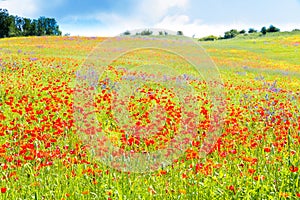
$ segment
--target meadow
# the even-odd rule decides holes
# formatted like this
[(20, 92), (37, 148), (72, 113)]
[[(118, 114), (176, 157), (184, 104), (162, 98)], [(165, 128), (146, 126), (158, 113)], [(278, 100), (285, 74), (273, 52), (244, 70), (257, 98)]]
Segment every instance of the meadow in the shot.
[[(300, 151), (300, 58), (299, 54), (300, 34), (296, 32), (288, 34), (276, 33), (261, 37), (241, 37), (233, 39), (200, 43), (210, 56), (218, 68), (224, 84), (224, 91), (226, 95), (223, 125), (220, 135), (205, 157), (200, 154), (201, 145), (207, 136), (211, 104), (207, 98), (205, 83), (191, 83), (197, 94), (200, 116), (196, 134), (188, 146), (171, 164), (152, 171), (140, 173), (124, 172), (107, 165), (92, 155), (89, 144), (80, 136), (74, 117), (74, 97), (76, 73), (85, 61), (89, 53), (106, 38), (68, 37), (25, 37), (1, 39), (0, 46), (0, 199), (242, 199), (300, 199), (299, 155)], [(178, 120), (181, 116), (172, 90), (161, 90), (156, 86), (156, 96), (146, 95), (150, 88), (140, 91), (141, 96), (135, 97), (129, 102), (128, 110), (138, 127), (147, 124), (150, 110), (155, 103), (160, 104), (168, 110), (166, 123), (160, 133), (146, 138), (139, 138), (125, 135), (111, 115), (112, 93), (109, 89), (110, 85), (106, 83), (107, 88), (99, 88), (96, 98), (99, 121), (104, 120), (107, 124), (100, 124), (105, 129), (114, 145), (129, 151), (152, 151), (163, 148), (165, 143), (170, 142), (178, 127)], [(156, 62), (169, 62), (176, 67), (174, 63), (182, 63), (182, 70), (190, 69), (181, 59), (159, 52), (139, 50), (139, 52), (126, 54), (108, 68), (106, 74), (112, 79), (118, 79), (122, 69), (117, 67), (145, 64), (152, 59)]]

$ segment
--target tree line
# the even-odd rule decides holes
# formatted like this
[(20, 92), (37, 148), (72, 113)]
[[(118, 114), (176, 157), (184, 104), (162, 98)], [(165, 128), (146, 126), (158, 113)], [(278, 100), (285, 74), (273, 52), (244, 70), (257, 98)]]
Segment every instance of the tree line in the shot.
[[(260, 32), (260, 35), (266, 35), (267, 33), (280, 32), (280, 29), (272, 25), (270, 25), (267, 29), (265, 26), (260, 29), (262, 30), (259, 31), (253, 28), (249, 28), (248, 31), (244, 30), (239, 31), (236, 29), (232, 29), (224, 33), (224, 36), (219, 36), (219, 37), (212, 35), (207, 36), (199, 39), (199, 41), (211, 41), (225, 39), (230, 39), (235, 37), (239, 35), (245, 35), (249, 34), (256, 33)], [(140, 32), (136, 32), (135, 35), (140, 35), (144, 36), (151, 35), (154, 33), (151, 30), (147, 29), (144, 30)], [(158, 35), (165, 36), (169, 35), (169, 33), (165, 31), (160, 31), (159, 30)], [(131, 35), (131, 32), (127, 30), (128, 31), (123, 32), (122, 35)], [(176, 35), (184, 35), (182, 31), (177, 31)], [(299, 29), (296, 29), (292, 31), (296, 31)], [(193, 35), (193, 39), (194, 37), (196, 35)]]
[[(198, 39), (201, 41), (211, 41), (223, 39), (230, 39), (235, 37), (241, 34), (247, 34), (247, 31), (245, 30), (238, 31), (237, 29), (231, 29), (230, 31), (226, 31), (224, 34), (224, 36), (217, 37), (217, 36), (212, 35)], [(261, 35), (266, 35), (268, 33), (276, 32), (280, 32), (280, 29), (272, 25), (270, 25), (269, 28), (263, 27), (262, 27), (260, 31)], [(249, 34), (256, 33), (259, 31), (253, 28), (249, 28), (248, 33)]]
[(0, 8), (0, 38), (8, 37), (25, 36), (33, 36), (54, 35), (61, 35), (62, 33), (59, 29), (59, 27), (55, 19), (53, 18), (40, 17), (37, 19), (24, 18), (22, 17), (11, 15), (9, 14), (8, 10)]
[[(137, 35), (148, 36), (153, 34), (153, 30), (152, 32), (150, 29), (146, 29), (140, 32), (136, 32), (135, 35)], [(167, 36), (168, 34), (169, 36), (169, 33), (165, 31), (159, 31), (158, 34), (162, 36), (163, 35)], [(124, 32), (120, 35), (131, 35), (131, 32), (127, 30), (127, 31)], [(176, 35), (180, 35), (182, 36), (184, 35), (182, 31), (177, 31)]]

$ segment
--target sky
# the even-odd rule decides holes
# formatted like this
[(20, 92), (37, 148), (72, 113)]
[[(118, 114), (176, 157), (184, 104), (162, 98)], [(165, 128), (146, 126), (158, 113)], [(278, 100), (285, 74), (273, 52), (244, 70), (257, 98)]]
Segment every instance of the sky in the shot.
[(279, 28), (283, 31), (289, 31), (297, 28), (300, 29), (300, 0), (0, 0), (0, 8), (4, 8), (8, 10), (10, 14), (32, 18), (37, 18), (41, 16), (51, 17), (56, 19), (63, 34), (70, 33), (71, 35), (92, 36), (115, 36), (120, 34), (127, 30), (154, 28), (171, 30), (175, 32), (180, 30), (187, 36), (201, 37), (209, 35), (223, 36), (225, 31), (232, 29), (245, 30), (252, 28), (259, 30), (264, 26), (269, 27), (271, 24)]

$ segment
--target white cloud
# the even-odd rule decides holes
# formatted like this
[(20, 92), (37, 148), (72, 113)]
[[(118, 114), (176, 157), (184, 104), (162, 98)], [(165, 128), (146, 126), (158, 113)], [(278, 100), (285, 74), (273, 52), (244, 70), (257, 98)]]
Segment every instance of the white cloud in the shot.
[(53, 0), (49, 1), (31, 0), (4, 0), (0, 1), (0, 7), (8, 10), (9, 14), (21, 16), (22, 17), (37, 18), (44, 14), (43, 11), (63, 4), (65, 0)]
[(185, 15), (174, 15), (172, 16), (167, 16), (165, 17), (159, 22), (154, 25), (155, 28), (163, 28), (168, 29), (174, 31), (183, 31), (185, 35), (190, 36), (191, 36), (195, 34), (200, 34), (201, 36), (201, 32), (205, 32), (207, 31), (207, 27), (203, 27), (207, 25), (201, 25), (201, 21), (203, 20), (197, 19), (191, 20), (189, 16)]
[[(74, 35), (97, 36), (113, 36), (118, 35), (123, 32), (127, 30), (139, 29), (150, 28), (160, 20), (165, 19), (165, 23), (173, 19), (164, 18), (169, 14), (172, 9), (176, 9), (182, 12), (188, 7), (189, 0), (153, 0), (151, 1), (140, 1), (132, 10), (132, 14), (125, 16), (115, 13), (108, 13), (102, 12), (96, 13), (92, 13), (88, 15), (84, 15), (68, 16), (61, 20), (64, 23), (60, 26), (63, 32), (70, 32)], [(91, 27), (88, 32), (85, 31), (79, 28), (75, 28), (71, 25), (72, 21), (75, 22), (79, 20), (99, 20), (99, 27)], [(190, 20), (188, 16), (183, 15), (178, 17), (180, 23), (186, 23)], [(100, 25), (100, 24), (104, 24), (104, 27)]]
[(37, 5), (37, 0), (7, 0), (5, 1), (0, 1), (0, 7), (3, 8), (7, 9), (10, 14), (27, 17), (36, 17), (36, 16), (38, 13), (39, 9)]
[(188, 0), (152, 0), (150, 1), (140, 1), (140, 4), (137, 5), (136, 10), (136, 16), (141, 18), (144, 22), (145, 21), (155, 22), (168, 14), (172, 9), (176, 9), (181, 11), (181, 12), (185, 11), (188, 6), (189, 2)]

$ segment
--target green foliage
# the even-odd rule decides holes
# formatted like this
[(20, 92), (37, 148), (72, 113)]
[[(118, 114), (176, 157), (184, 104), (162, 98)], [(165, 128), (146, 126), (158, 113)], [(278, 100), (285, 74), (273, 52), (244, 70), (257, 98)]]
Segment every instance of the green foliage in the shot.
[(266, 33), (269, 33), (280, 32), (280, 29), (272, 25), (270, 25), (269, 28), (263, 27), (262, 28), (260, 32), (264, 35), (266, 35)]
[(256, 33), (258, 31), (253, 28), (249, 28), (248, 32), (249, 34), (252, 33)]
[(5, 9), (0, 9), (0, 38), (6, 37), (25, 36), (32, 36), (53, 35), (60, 35), (62, 34), (57, 23), (55, 19), (53, 18), (40, 17), (38, 20), (34, 19), (32, 20), (28, 18), (25, 18), (17, 16), (9, 15), (8, 11)]
[(236, 29), (232, 29), (229, 31), (225, 32), (224, 37), (224, 39), (228, 39), (236, 37), (239, 33)]
[(181, 31), (177, 31), (177, 35), (183, 35), (183, 32)]
[(207, 36), (199, 39), (199, 41), (213, 41), (218, 40), (218, 37), (213, 35), (209, 35), (211, 36)]
[(262, 27), (261, 31), (260, 31), (264, 36), (267, 32), (267, 31), (266, 27)]
[(7, 37), (9, 33), (9, 26), (11, 22), (10, 19), (8, 11), (5, 9), (0, 9), (0, 38)]
[(32, 34), (30, 34), (31, 24), (31, 19), (27, 18), (24, 18), (23, 33), (24, 36), (28, 36)]
[(244, 29), (240, 31), (239, 30), (239, 34), (245, 34), (246, 32)]
[(143, 30), (141, 33), (141, 35), (152, 35), (153, 32), (148, 29), (147, 30)]
[(272, 25), (270, 25), (270, 27), (265, 31), (270, 32), (280, 32), (280, 29)]
[(130, 31), (126, 30), (123, 34), (124, 35), (131, 35)]
[(165, 36), (169, 34), (165, 31), (159, 31), (159, 35), (162, 35), (160, 36), (165, 35)]
[(145, 36), (149, 35), (147, 36), (152, 35), (153, 32), (148, 29), (146, 29), (141, 32), (137, 32), (136, 35), (145, 35), (143, 36), (147, 35)]

